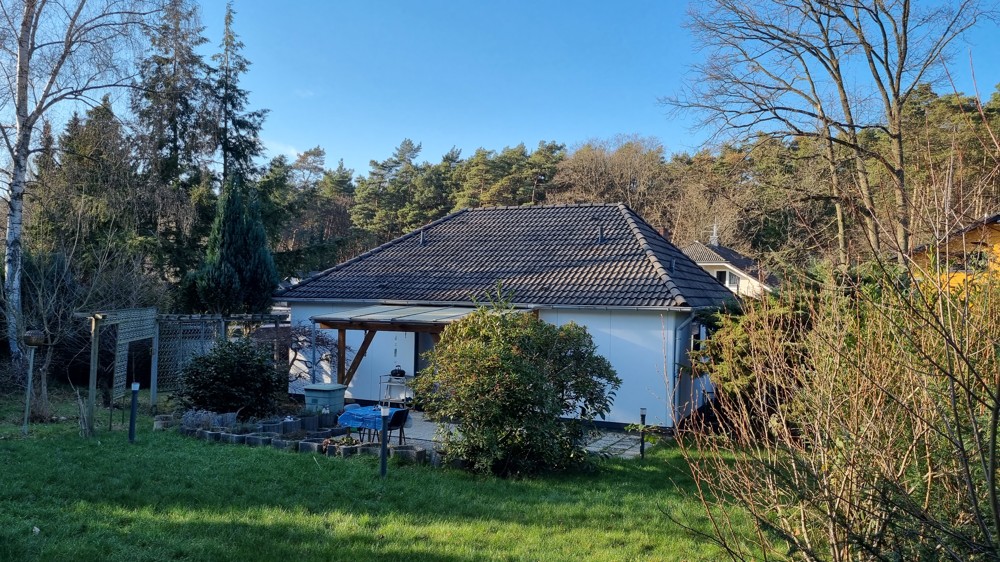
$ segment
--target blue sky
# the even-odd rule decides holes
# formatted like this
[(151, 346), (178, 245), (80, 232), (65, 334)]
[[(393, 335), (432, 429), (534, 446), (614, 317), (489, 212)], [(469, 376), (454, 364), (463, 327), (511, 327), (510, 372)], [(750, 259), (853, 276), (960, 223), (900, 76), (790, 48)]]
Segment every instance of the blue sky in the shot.
[[(435, 162), (454, 145), (467, 157), (479, 146), (494, 150), (524, 142), (531, 150), (540, 141), (559, 141), (572, 147), (589, 139), (629, 134), (658, 137), (669, 153), (697, 150), (708, 134), (691, 130), (694, 121), (671, 114), (656, 100), (679, 92), (689, 68), (700, 57), (683, 25), (687, 3), (677, 0), (592, 1), (518, 0), (493, 1), (463, 0), (378, 1), (288, 0), (235, 0), (235, 30), (245, 44), (244, 54), (253, 65), (240, 84), (251, 92), (250, 107), (270, 109), (262, 134), (270, 156), (296, 153), (318, 145), (326, 150), (328, 168), (341, 159), (357, 173), (367, 173), (369, 159), (385, 160), (404, 137), (423, 144), (421, 158)], [(1000, 78), (991, 60), (1000, 49), (1000, 34), (994, 25), (979, 29), (960, 50), (953, 67), (959, 91), (972, 94), (968, 57), (974, 61), (980, 92), (987, 99)], [(209, 53), (216, 51), (221, 35), (225, 5), (222, 0), (200, 0)]]

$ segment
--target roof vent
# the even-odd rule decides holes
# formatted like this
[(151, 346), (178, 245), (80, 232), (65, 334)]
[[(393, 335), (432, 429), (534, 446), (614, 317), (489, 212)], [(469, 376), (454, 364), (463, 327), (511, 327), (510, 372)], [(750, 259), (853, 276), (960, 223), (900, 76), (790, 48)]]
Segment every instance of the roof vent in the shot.
[(425, 232), (422, 228), (420, 231), (419, 244), (420, 246), (424, 246), (426, 245), (425, 238)]
[(711, 236), (709, 240), (709, 245), (716, 246), (720, 245), (719, 244), (718, 229), (718, 225), (717, 221), (713, 224), (713, 228)]
[(598, 244), (602, 244), (606, 242), (605, 234), (604, 232), (604, 228), (602, 225), (598, 227), (598, 235), (597, 242)]
[(670, 267), (669, 269), (670, 273), (674, 273), (675, 269), (676, 261), (677, 260), (672, 258), (670, 261)]

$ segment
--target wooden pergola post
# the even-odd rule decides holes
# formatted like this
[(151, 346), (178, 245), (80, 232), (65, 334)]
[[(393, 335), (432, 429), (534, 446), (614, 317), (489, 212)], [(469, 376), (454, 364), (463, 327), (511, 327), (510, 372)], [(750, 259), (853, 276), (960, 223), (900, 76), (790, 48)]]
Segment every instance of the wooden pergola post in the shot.
[(94, 435), (94, 422), (96, 406), (97, 377), (99, 353), (100, 329), (100, 320), (103, 318), (98, 314), (94, 314), (91, 318), (91, 352), (88, 390), (87, 413), (87, 430), (88, 436)]
[(346, 377), (346, 329), (340, 328), (338, 331), (338, 353), (337, 376), (337, 384), (345, 384), (344, 381)]

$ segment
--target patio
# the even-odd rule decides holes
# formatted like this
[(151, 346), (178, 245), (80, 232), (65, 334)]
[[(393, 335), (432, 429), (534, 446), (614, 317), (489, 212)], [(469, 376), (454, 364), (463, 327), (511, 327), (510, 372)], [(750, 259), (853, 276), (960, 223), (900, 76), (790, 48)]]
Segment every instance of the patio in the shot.
[[(640, 441), (638, 435), (614, 430), (598, 430), (589, 440), (586, 448), (588, 452), (606, 457), (634, 458), (640, 456)], [(433, 448), (437, 426), (435, 423), (425, 420), (422, 412), (411, 411), (409, 417), (412, 421), (411, 425), (405, 428), (405, 432), (407, 443), (419, 446), (429, 450)], [(651, 446), (647, 442), (647, 449)]]

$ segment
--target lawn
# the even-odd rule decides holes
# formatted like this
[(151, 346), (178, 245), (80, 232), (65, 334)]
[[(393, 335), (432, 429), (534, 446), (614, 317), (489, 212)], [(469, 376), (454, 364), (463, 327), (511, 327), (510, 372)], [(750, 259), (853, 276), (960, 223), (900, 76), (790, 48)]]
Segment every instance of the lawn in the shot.
[(457, 470), (390, 464), (388, 479), (380, 480), (375, 457), (340, 459), (200, 441), (169, 431), (153, 432), (151, 417), (140, 416), (137, 442), (129, 445), (119, 412), (114, 413), (115, 429), (108, 431), (108, 410), (98, 416), (99, 434), (90, 440), (79, 437), (73, 406), (67, 399), (60, 406), (66, 422), (33, 425), (27, 439), (20, 434), (21, 397), (0, 397), (0, 560), (286, 560), (409, 560), (716, 560), (723, 555), (713, 544), (685, 530), (666, 515), (707, 532), (707, 520), (693, 493), (683, 457), (673, 446), (654, 446), (643, 460), (601, 460), (591, 472), (526, 480), (502, 480), (471, 475)]

